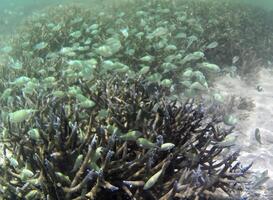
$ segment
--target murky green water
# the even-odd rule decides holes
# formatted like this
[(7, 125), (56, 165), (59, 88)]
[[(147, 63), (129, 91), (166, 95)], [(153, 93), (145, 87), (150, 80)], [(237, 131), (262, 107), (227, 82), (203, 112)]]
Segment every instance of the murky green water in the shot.
[(258, 0), (260, 1), (252, 0), (241, 0), (244, 1), (246, 3), (254, 5), (260, 7), (264, 8), (268, 10), (273, 10), (273, 2), (270, 0)]

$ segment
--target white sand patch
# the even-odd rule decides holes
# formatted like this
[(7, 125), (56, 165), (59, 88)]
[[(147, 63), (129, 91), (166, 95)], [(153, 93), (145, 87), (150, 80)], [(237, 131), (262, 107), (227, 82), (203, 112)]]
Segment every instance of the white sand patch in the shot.
[[(239, 119), (236, 129), (239, 134), (237, 144), (241, 149), (241, 155), (239, 159), (244, 163), (254, 162), (252, 169), (254, 171), (261, 171), (268, 170), (268, 173), (271, 179), (267, 183), (268, 187), (273, 187), (273, 69), (266, 69), (262, 68), (256, 75), (254, 80), (244, 81), (238, 77), (234, 78), (227, 76), (216, 81), (214, 88), (226, 94), (242, 97), (252, 100), (255, 106), (252, 111), (244, 110), (239, 110), (234, 113)], [(255, 128), (259, 128), (261, 136), (261, 140), (262, 144), (259, 144), (255, 137)], [(259, 92), (256, 87), (259, 85), (263, 90)]]

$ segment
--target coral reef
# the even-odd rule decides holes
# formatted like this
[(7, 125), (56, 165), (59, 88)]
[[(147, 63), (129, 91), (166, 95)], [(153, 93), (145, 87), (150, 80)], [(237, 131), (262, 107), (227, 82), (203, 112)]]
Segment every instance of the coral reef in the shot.
[[(229, 151), (236, 138), (232, 133), (235, 120), (229, 116), (221, 119), (226, 112), (205, 115), (203, 104), (195, 104), (192, 100), (182, 101), (176, 93), (181, 92), (190, 97), (203, 92), (207, 92), (215, 77), (224, 71), (222, 66), (238, 65), (242, 72), (250, 72), (248, 59), (253, 57), (253, 62), (259, 63), (260, 56), (269, 59), (267, 55), (272, 54), (270, 17), (264, 24), (258, 20), (267, 16), (260, 10), (245, 6), (244, 13), (237, 9), (244, 5), (220, 1), (212, 5), (212, 1), (157, 1), (131, 1), (119, 6), (116, 1), (106, 12), (97, 12), (77, 6), (62, 6), (50, 8), (27, 19), (18, 30), (18, 34), (11, 39), (10, 46), (1, 46), (1, 75), (0, 80), (1, 130), (1, 142), (3, 146), (3, 160), (0, 166), (0, 192), (4, 199), (144, 199), (197, 199), (216, 199), (221, 192), (233, 199), (240, 198), (240, 193), (244, 187), (245, 176), (251, 165), (243, 167), (237, 159), (239, 152)], [(259, 27), (256, 31), (265, 30), (255, 47), (253, 41), (257, 32), (251, 32), (254, 23)], [(219, 94), (214, 94), (213, 98), (219, 101), (223, 100)], [(227, 129), (223, 125), (222, 120), (232, 128)], [(266, 46), (260, 54), (260, 44)]]
[[(98, 81), (97, 89), (92, 93), (84, 83), (79, 83), (87, 96), (95, 102), (93, 107), (83, 108), (74, 102), (75, 98), (63, 98), (57, 99), (44, 96), (40, 96), (32, 102), (38, 105), (34, 110), (19, 110), (8, 115), (5, 125), (3, 140), (4, 146), (4, 162), (1, 166), (1, 194), (6, 199), (16, 199), (24, 197), (26, 199), (208, 199), (213, 199), (218, 191), (223, 191), (231, 197), (238, 197), (248, 166), (243, 168), (237, 160), (238, 152), (228, 152), (228, 147), (233, 145), (226, 141), (233, 129), (218, 129), (219, 120), (215, 118), (210, 119), (205, 117), (201, 106), (195, 106), (192, 99), (182, 105), (175, 102), (167, 102), (158, 85), (154, 93), (150, 93), (150, 88), (155, 86), (140, 80), (113, 78), (109, 81)], [(22, 100), (22, 104), (27, 104), (26, 100)]]
[[(100, 12), (75, 6), (63, 6), (48, 9), (41, 13), (37, 13), (26, 21), (21, 27), (18, 36), (14, 38), (11, 45), (13, 49), (10, 56), (19, 60), (11, 61), (10, 65), (14, 66), (13, 62), (21, 63), (30, 72), (40, 77), (39, 70), (49, 66), (53, 68), (61, 65), (71, 60), (80, 60), (93, 59), (100, 60), (99, 67), (106, 67), (108, 71), (119, 68), (117, 71), (131, 70), (130, 74), (138, 73), (146, 76), (149, 81), (172, 87), (177, 91), (184, 91), (189, 97), (199, 93), (207, 91), (214, 78), (225, 68), (229, 71), (236, 71), (244, 74), (255, 70), (256, 64), (260, 63), (262, 58), (264, 62), (271, 61), (272, 50), (272, 20), (271, 13), (258, 8), (233, 1), (172, 1), (158, 0), (156, 1), (135, 1), (119, 4), (115, 2), (104, 12)], [(249, 61), (255, 59), (254, 64)]]
[[(78, 7), (69, 7), (63, 6), (52, 9), (30, 19), (23, 25), (19, 33), (19, 37), (15, 37), (12, 42), (13, 50), (9, 55), (17, 60), (33, 76), (40, 76), (44, 68), (50, 66), (60, 72), (60, 67), (72, 60), (80, 61), (90, 59), (96, 59), (98, 62), (98, 68), (105, 68), (105, 71), (109, 71), (114, 70), (119, 73), (130, 70), (130, 74), (140, 74), (146, 76), (148, 80), (169, 87), (173, 87), (175, 90), (184, 88), (190, 96), (196, 93), (207, 90), (209, 82), (215, 75), (219, 73), (220, 68), (216, 65), (211, 64), (207, 62), (202, 49), (209, 45), (208, 43), (200, 45), (198, 36), (204, 31), (196, 19), (188, 17), (184, 7), (180, 11), (175, 9), (175, 5), (156, 2), (151, 1), (144, 4), (139, 3), (135, 3), (132, 9), (123, 9), (124, 12), (115, 13), (100, 13), (96, 15), (89, 11)], [(211, 44), (209, 48), (214, 48)]]
[[(230, 0), (226, 1), (216, 1), (210, 0), (208, 1), (194, 1), (194, 7), (191, 11), (193, 12), (193, 16), (198, 16), (201, 21), (200, 23), (206, 27), (204, 30), (203, 36), (205, 41), (216, 41), (220, 44), (218, 47), (208, 51), (206, 53), (207, 58), (220, 65), (231, 65), (235, 64), (240, 70), (244, 62), (248, 62), (248, 59), (255, 55), (258, 59), (262, 58), (263, 64), (267, 64), (267, 61), (272, 61), (271, 57), (273, 49), (272, 48), (272, 35), (271, 33), (273, 29), (272, 24), (272, 13), (257, 7), (242, 3), (243, 2)], [(240, 58), (236, 64), (232, 62), (232, 58), (236, 56)], [(247, 51), (250, 57), (245, 57)], [(240, 72), (243, 76), (244, 71)]]

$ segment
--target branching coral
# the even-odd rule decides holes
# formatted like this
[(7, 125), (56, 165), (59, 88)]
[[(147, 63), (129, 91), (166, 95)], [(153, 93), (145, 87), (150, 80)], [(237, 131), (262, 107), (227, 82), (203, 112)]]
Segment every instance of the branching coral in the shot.
[[(24, 197), (26, 199), (82, 199), (199, 199), (212, 198), (221, 190), (232, 197), (238, 195), (248, 167), (243, 168), (237, 160), (238, 152), (222, 155), (229, 145), (222, 143), (232, 130), (217, 129), (218, 119), (206, 119), (202, 110), (202, 106), (195, 106), (192, 100), (182, 105), (175, 102), (169, 102), (157, 92), (151, 94), (149, 90), (150, 84), (144, 81), (127, 79), (122, 82), (118, 77), (108, 81), (99, 81), (96, 92), (85, 91), (96, 104), (93, 108), (83, 109), (73, 103), (74, 99), (59, 99), (44, 97), (37, 97), (37, 112), (30, 116), (27, 121), (12, 123), (11, 118), (5, 124), (6, 135), (4, 149), (4, 162), (1, 166), (1, 188), (3, 199), (8, 199)], [(82, 82), (82, 88), (89, 88)]]
[[(123, 5), (122, 12), (99, 13), (95, 15), (88, 10), (72, 6), (58, 7), (30, 19), (24, 23), (17, 36), (11, 42), (11, 46), (5, 54), (8, 61), (0, 72), (9, 76), (1, 76), (1, 135), (3, 146), (3, 161), (0, 167), (1, 196), (5, 199), (132, 199), (140, 200), (149, 199), (185, 199), (214, 199), (221, 192), (234, 199), (240, 196), (245, 176), (249, 166), (243, 167), (237, 160), (238, 152), (229, 152), (229, 147), (235, 143), (231, 128), (227, 130), (220, 126), (219, 113), (212, 117), (205, 115), (203, 106), (197, 105), (191, 100), (185, 103), (172, 100), (171, 91), (182, 88), (190, 94), (207, 90), (209, 81), (222, 69), (218, 66), (208, 62), (207, 57), (212, 58), (208, 52), (213, 52), (219, 45), (229, 45), (229, 39), (239, 35), (227, 35), (228, 43), (205, 37), (215, 25), (207, 27), (203, 18), (193, 16), (194, 3), (185, 4), (177, 1), (129, 2), (130, 10)], [(205, 11), (196, 9), (196, 16), (202, 16)], [(217, 32), (214, 36), (222, 36), (222, 32)], [(216, 53), (215, 58), (222, 55)]]

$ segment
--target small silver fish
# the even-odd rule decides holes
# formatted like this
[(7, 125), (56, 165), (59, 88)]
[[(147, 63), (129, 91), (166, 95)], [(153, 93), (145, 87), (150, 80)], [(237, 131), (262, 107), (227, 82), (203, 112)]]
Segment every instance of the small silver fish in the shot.
[(205, 48), (209, 49), (212, 49), (217, 47), (218, 46), (218, 42), (215, 41), (213, 42), (206, 46), (208, 47)]
[(145, 149), (155, 148), (156, 146), (156, 144), (151, 142), (151, 141), (148, 140), (144, 138), (138, 138), (137, 141), (136, 141), (139, 146)]
[(34, 176), (34, 173), (30, 170), (26, 168), (25, 168), (21, 171), (20, 176), (21, 180), (25, 181), (26, 180), (31, 177)]
[(160, 150), (162, 151), (166, 151), (170, 150), (175, 147), (175, 144), (171, 143), (165, 143), (161, 145)]
[(40, 134), (38, 129), (34, 128), (35, 129), (32, 129), (27, 132), (30, 138), (36, 141), (38, 141), (40, 138)]
[(150, 178), (148, 180), (145, 184), (143, 188), (145, 190), (147, 190), (154, 186), (155, 183), (157, 182), (163, 171), (162, 169), (160, 170), (156, 173)]
[(45, 49), (48, 45), (49, 44), (45, 42), (41, 42), (39, 43), (34, 46), (34, 50), (40, 50)]
[(232, 64), (234, 64), (239, 60), (239, 56), (234, 56), (232, 59)]
[(10, 113), (9, 114), (9, 119), (11, 123), (19, 123), (24, 121), (31, 117), (31, 115), (35, 112), (37, 111), (33, 109), (21, 109), (23, 110), (18, 110), (14, 112)]
[(138, 131), (129, 131), (129, 132), (125, 134), (120, 136), (120, 139), (127, 141), (136, 141), (139, 137), (143, 135), (144, 134)]

